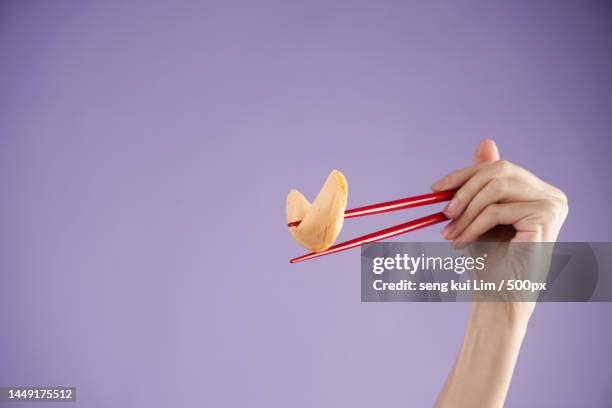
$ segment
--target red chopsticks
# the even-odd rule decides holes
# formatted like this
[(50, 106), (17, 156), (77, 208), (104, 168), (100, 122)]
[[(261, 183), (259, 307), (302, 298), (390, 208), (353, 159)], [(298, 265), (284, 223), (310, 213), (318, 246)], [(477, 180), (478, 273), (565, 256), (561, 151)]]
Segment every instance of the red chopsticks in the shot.
[[(355, 238), (345, 242), (334, 245), (324, 251), (318, 252), (312, 252), (290, 260), (291, 263), (294, 263), (354, 248), (363, 244), (386, 239), (412, 231), (446, 221), (448, 218), (441, 212), (391, 227)], [(432, 204), (450, 200), (456, 191), (445, 191), (412, 197), (346, 210), (344, 219), (376, 214)], [(288, 224), (289, 227), (299, 225), (300, 221), (295, 221)]]

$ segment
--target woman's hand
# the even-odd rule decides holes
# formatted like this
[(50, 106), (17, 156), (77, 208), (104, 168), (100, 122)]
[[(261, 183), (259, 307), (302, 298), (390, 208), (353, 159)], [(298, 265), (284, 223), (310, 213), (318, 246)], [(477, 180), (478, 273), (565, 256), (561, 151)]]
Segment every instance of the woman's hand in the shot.
[[(444, 228), (442, 233), (445, 238), (453, 241), (453, 246), (462, 247), (480, 239), (492, 241), (537, 242), (554, 242), (568, 213), (567, 198), (561, 190), (543, 181), (525, 169), (505, 160), (500, 160), (494, 141), (487, 140), (480, 144), (479, 152), (485, 151), (485, 161), (477, 157), (478, 163), (453, 172), (434, 183), (431, 190), (440, 191), (458, 189), (454, 197), (443, 212), (453, 221)], [(512, 226), (514, 229), (502, 228), (498, 226)]]
[[(452, 240), (455, 247), (464, 247), (477, 241), (494, 242), (554, 242), (568, 213), (567, 199), (562, 191), (541, 180), (525, 169), (506, 161), (501, 161), (495, 142), (486, 139), (479, 145), (474, 165), (454, 172), (444, 177), (431, 187), (435, 191), (459, 189), (444, 211), (451, 221), (442, 232), (445, 239)], [(490, 408), (503, 406), (521, 344), (535, 303), (502, 291), (497, 296), (501, 301), (473, 302), (461, 350), (437, 400), (436, 407), (441, 408), (483, 407)], [(547, 249), (550, 245), (510, 244), (497, 246), (502, 249), (487, 259), (485, 275), (477, 278), (497, 280), (512, 278), (538, 277), (545, 281)]]
[[(499, 153), (494, 141), (484, 140), (478, 147), (474, 165), (453, 172), (441, 179), (431, 187), (435, 191), (459, 189), (443, 212), (452, 220), (441, 232), (445, 239), (452, 240), (455, 248), (463, 248), (476, 241), (493, 242), (513, 242), (509, 245), (499, 245), (494, 252), (488, 244), (489, 254), (486, 273), (473, 272), (472, 277), (496, 282), (529, 279), (545, 283), (552, 245), (514, 244), (520, 242), (555, 242), (568, 212), (567, 198), (561, 190), (543, 181), (525, 169), (507, 161), (499, 160)], [(508, 311), (510, 319), (529, 319), (535, 305), (532, 301), (537, 297), (537, 293), (529, 293), (501, 291), (493, 294), (492, 300), (509, 301), (513, 303), (499, 306)]]

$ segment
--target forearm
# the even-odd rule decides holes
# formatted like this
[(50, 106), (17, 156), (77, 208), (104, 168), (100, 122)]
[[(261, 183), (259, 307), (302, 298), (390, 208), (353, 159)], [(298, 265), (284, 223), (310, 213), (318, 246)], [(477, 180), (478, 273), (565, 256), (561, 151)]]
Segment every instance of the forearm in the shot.
[[(561, 190), (543, 181), (527, 170), (509, 162), (501, 160), (496, 144), (491, 140), (480, 142), (473, 165), (453, 172), (438, 180), (431, 188), (435, 191), (457, 190), (444, 211), (445, 215), (453, 220), (441, 232), (444, 238), (453, 242), (453, 246), (462, 248), (476, 242), (554, 242), (568, 213), (567, 197)], [(459, 354), (436, 403), (437, 408), (477, 407), (481, 408), (502, 407), (530, 316), (535, 303), (508, 302), (491, 303), (477, 302), (472, 304), (469, 320)], [(512, 275), (520, 276), (535, 272), (528, 269), (530, 262), (513, 264), (501, 261), (498, 266), (509, 269), (500, 271)]]
[(470, 407), (502, 407), (504, 402), (533, 305), (525, 303), (487, 302), (472, 304), (464, 338), (459, 354), (436, 403), (436, 407), (441, 408), (451, 407), (455, 408)]

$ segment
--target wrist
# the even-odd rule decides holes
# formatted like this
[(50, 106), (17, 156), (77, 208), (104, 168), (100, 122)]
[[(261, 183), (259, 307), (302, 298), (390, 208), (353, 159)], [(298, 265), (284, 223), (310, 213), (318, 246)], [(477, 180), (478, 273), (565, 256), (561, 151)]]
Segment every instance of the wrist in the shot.
[(470, 320), (474, 323), (486, 327), (503, 327), (514, 331), (525, 332), (536, 303), (531, 302), (474, 302), (470, 310)]

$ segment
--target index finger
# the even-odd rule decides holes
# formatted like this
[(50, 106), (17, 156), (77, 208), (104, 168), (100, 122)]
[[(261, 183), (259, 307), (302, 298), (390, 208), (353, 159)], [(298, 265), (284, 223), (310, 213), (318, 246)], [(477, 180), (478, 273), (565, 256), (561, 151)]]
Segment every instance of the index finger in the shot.
[(490, 163), (480, 163), (467, 167), (457, 170), (445, 176), (436, 182), (431, 186), (432, 191), (436, 192), (439, 191), (445, 191), (455, 189), (461, 186), (474, 175), (484, 167)]

